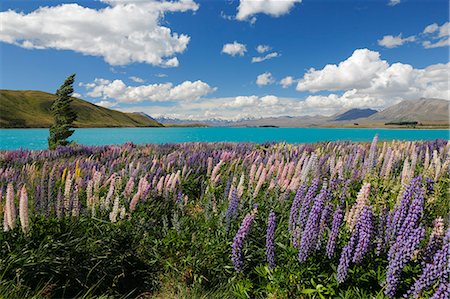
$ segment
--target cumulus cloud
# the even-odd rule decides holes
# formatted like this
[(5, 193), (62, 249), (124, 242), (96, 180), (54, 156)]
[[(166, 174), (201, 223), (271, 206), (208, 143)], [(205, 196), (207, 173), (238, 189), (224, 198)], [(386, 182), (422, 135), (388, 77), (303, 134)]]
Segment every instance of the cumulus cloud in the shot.
[(424, 38), (428, 38), (422, 42), (423, 47), (428, 49), (433, 48), (448, 46), (450, 45), (450, 38), (449, 40), (450, 33), (450, 23), (447, 22), (440, 26), (436, 23), (431, 24), (426, 27), (423, 32)]
[(239, 42), (235, 41), (232, 43), (228, 43), (223, 45), (222, 52), (223, 53), (233, 56), (233, 57), (237, 55), (242, 56), (244, 56), (245, 52), (247, 51), (246, 46), (245, 44), (237, 43)]
[(400, 34), (396, 36), (388, 35), (384, 36), (382, 39), (378, 40), (378, 45), (388, 48), (394, 48), (402, 45), (409, 42), (413, 42), (417, 39), (416, 38), (415, 36), (411, 36), (404, 38), (402, 38), (402, 34), (400, 32)]
[(309, 70), (297, 84), (297, 90), (314, 92), (323, 91), (343, 91), (343, 94), (335, 93), (324, 95), (312, 95), (306, 98), (305, 103), (306, 107), (321, 107), (330, 109), (339, 107), (343, 108), (360, 107), (382, 108), (403, 100), (410, 100), (422, 98), (439, 98), (449, 100), (450, 89), (448, 82), (448, 74), (450, 70), (450, 63), (431, 65), (423, 69), (415, 69), (410, 64), (396, 63), (390, 64), (386, 61), (380, 59), (380, 53), (364, 49), (358, 49), (350, 57), (336, 65), (328, 65), (320, 70)]
[(266, 45), (258, 45), (256, 48), (257, 52), (261, 54), (262, 54), (269, 51), (271, 48), (270, 46)]
[(0, 19), (2, 19), (2, 29), (0, 33), (0, 41), (29, 49), (47, 49), (70, 50), (87, 55), (102, 57), (109, 65), (124, 65), (136, 62), (149, 64), (162, 67), (176, 67), (179, 63), (175, 55), (185, 51), (190, 39), (188, 35), (175, 33), (169, 28), (161, 25), (161, 20), (166, 12), (177, 12), (196, 11), (199, 7), (193, 0), (184, 0), (167, 2), (147, 0), (139, 1), (103, 0), (109, 6), (99, 9), (95, 9), (82, 6), (78, 4), (63, 4), (55, 6), (41, 7), (29, 13), (18, 12), (11, 10), (0, 12)]
[(273, 53), (269, 53), (266, 55), (257, 57), (253, 57), (252, 59), (252, 63), (256, 63), (260, 62), (274, 58), (281, 56), (276, 52), (271, 52)]
[(271, 73), (270, 72), (266, 72), (257, 76), (256, 83), (259, 86), (263, 86), (271, 84), (275, 82), (275, 81)]
[(74, 92), (72, 95), (72, 97), (79, 98), (83, 97), (82, 96), (80, 93)]
[(172, 106), (161, 105), (155, 106), (137, 106), (120, 108), (120, 110), (132, 112), (139, 111), (145, 112), (154, 117), (158, 117), (162, 116), (175, 118), (197, 120), (202, 120), (214, 118), (230, 120), (236, 120), (244, 118), (274, 117), (286, 115), (298, 115), (306, 113), (302, 109), (301, 102), (299, 99), (291, 98), (282, 98), (272, 95), (259, 96), (253, 95), (239, 95), (241, 96), (218, 98), (203, 98), (194, 102), (178, 102)]
[(131, 76), (128, 78), (134, 82), (138, 83), (142, 83), (146, 81), (145, 80), (139, 77), (135, 76)]
[(262, 13), (269, 15), (273, 17), (278, 17), (282, 15), (286, 14), (294, 7), (296, 3), (301, 3), (302, 0), (240, 0), (240, 5), (239, 3), (236, 19), (241, 21), (248, 20), (252, 22), (256, 21), (256, 18), (252, 16)]
[(336, 65), (337, 64), (328, 64), (322, 70), (309, 69), (302, 79), (299, 80), (297, 87), (297, 91), (307, 91), (316, 92), (322, 90), (327, 90), (331, 91), (344, 90), (354, 88), (365, 88), (370, 86), (370, 81), (374, 76), (388, 67), (388, 63), (386, 61), (380, 60), (380, 54), (377, 52), (371, 51), (367, 49), (356, 49), (350, 57)]
[(391, 6), (395, 6), (401, 3), (401, 0), (389, 0), (388, 5)]
[(297, 81), (291, 76), (287, 76), (285, 77), (281, 80), (280, 81), (280, 86), (281, 84), (283, 88), (287, 88), (294, 84)]
[(190, 81), (185, 81), (180, 84), (175, 86), (171, 83), (153, 84), (134, 86), (128, 86), (121, 80), (114, 80), (112, 81), (100, 78), (96, 78), (94, 82), (85, 84), (81, 83), (88, 91), (87, 95), (94, 98), (101, 98), (104, 100), (114, 100), (118, 102), (129, 103), (133, 103), (147, 101), (154, 102), (177, 101), (194, 101), (215, 91), (217, 89), (200, 80), (194, 82)]

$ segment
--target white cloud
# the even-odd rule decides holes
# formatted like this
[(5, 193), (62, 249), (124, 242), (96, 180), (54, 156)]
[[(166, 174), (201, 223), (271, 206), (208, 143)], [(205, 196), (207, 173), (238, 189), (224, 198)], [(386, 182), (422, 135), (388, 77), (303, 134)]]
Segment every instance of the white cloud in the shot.
[(287, 76), (285, 77), (281, 80), (280, 81), (280, 86), (281, 84), (283, 88), (285, 88), (289, 87), (297, 81), (291, 76)]
[(78, 4), (63, 4), (55, 6), (43, 7), (29, 13), (18, 12), (11, 10), (0, 12), (0, 19), (2, 19), (2, 29), (0, 33), (0, 41), (30, 49), (47, 49), (70, 50), (87, 55), (103, 57), (105, 61), (111, 65), (126, 65), (134, 62), (150, 64), (163, 67), (174, 67), (179, 65), (178, 60), (174, 55), (185, 52), (190, 39), (189, 35), (173, 33), (171, 29), (160, 24), (165, 12), (177, 12), (196, 11), (199, 6), (191, 0), (184, 0), (169, 2), (162, 2), (149, 0), (137, 1), (103, 0), (109, 6), (99, 9), (84, 7)]
[(268, 95), (260, 98), (261, 104), (259, 105), (266, 106), (273, 106), (279, 102), (279, 98), (273, 95)]
[(242, 56), (244, 56), (245, 52), (247, 51), (246, 46), (247, 45), (239, 43), (236, 41), (232, 42), (234, 43), (230, 43), (224, 44), (222, 51), (222, 53), (224, 53), (233, 56), (233, 57), (237, 55)]
[(257, 57), (253, 57), (252, 59), (252, 63), (256, 63), (260, 62), (274, 58), (281, 56), (276, 52), (272, 52), (264, 56)]
[(378, 40), (378, 44), (385, 47), (390, 48), (394, 48), (402, 45), (409, 42), (414, 42), (421, 43), (423, 47), (427, 49), (434, 48), (449, 46), (450, 42), (449, 35), (450, 37), (450, 22), (447, 22), (440, 26), (436, 23), (431, 24), (425, 27), (421, 33), (416, 36), (410, 36), (402, 39), (402, 34), (396, 35), (398, 36), (388, 35), (384, 36), (382, 39)]
[(80, 93), (74, 92), (72, 95), (72, 97), (79, 98), (83, 97), (82, 96)]
[(189, 81), (185, 81), (180, 84), (175, 86), (171, 83), (153, 84), (134, 86), (128, 86), (121, 80), (115, 80), (113, 81), (96, 78), (93, 83), (82, 84), (80, 85), (85, 86), (88, 91), (87, 95), (94, 98), (102, 98), (103, 100), (112, 99), (116, 100), (117, 102), (132, 103), (147, 101), (154, 102), (177, 101), (195, 101), (208, 94), (215, 92), (216, 88), (211, 87), (206, 83), (200, 80), (193, 82)]
[(240, 0), (240, 5), (239, 3), (236, 19), (241, 21), (248, 20), (254, 23), (256, 21), (256, 17), (250, 18), (256, 14), (262, 13), (269, 15), (273, 17), (278, 17), (282, 15), (287, 14), (293, 8), (296, 3), (301, 3), (302, 0)]
[(423, 47), (427, 49), (441, 47), (450, 46), (450, 40), (449, 38), (450, 34), (450, 22), (447, 22), (440, 26), (436, 23), (429, 25), (424, 29), (423, 33), (425, 38), (429, 39), (422, 42)]
[(256, 83), (259, 86), (263, 86), (271, 84), (275, 81), (271, 73), (270, 72), (266, 72), (257, 76)]
[(257, 52), (261, 54), (262, 54), (270, 50), (271, 48), (270, 46), (266, 45), (258, 45), (256, 48)]
[(229, 103), (226, 103), (224, 106), (228, 107), (237, 108), (252, 106), (257, 102), (259, 98), (257, 96), (253, 95), (254, 96), (239, 96), (235, 97), (233, 101)]
[(401, 0), (389, 0), (389, 1), (388, 5), (390, 6), (394, 6), (400, 4)]
[(402, 38), (402, 34), (400, 32), (400, 34), (396, 36), (388, 35), (384, 36), (382, 39), (378, 40), (378, 45), (388, 48), (394, 48), (402, 45), (408, 42), (413, 42), (417, 39), (415, 36), (411, 36), (404, 38)]
[(423, 69), (415, 69), (410, 64), (396, 63), (390, 64), (380, 58), (379, 53), (365, 49), (355, 50), (352, 56), (337, 65), (327, 65), (321, 70), (311, 70), (307, 72), (297, 85), (297, 90), (314, 92), (321, 91), (345, 91), (341, 94), (315, 95), (306, 98), (305, 105), (310, 108), (313, 106), (331, 109), (339, 107), (343, 108), (360, 107), (383, 108), (402, 100), (410, 100), (422, 98), (439, 98), (449, 100), (450, 89), (448, 82), (448, 74), (450, 70), (450, 63), (431, 65)]
[(356, 49), (349, 58), (341, 62), (337, 65), (333, 64), (328, 64), (321, 70), (316, 70), (312, 68), (308, 71), (298, 83), (297, 90), (302, 91), (307, 91), (316, 92), (322, 90), (327, 90), (331, 91), (344, 90), (354, 88), (364, 88), (370, 86), (370, 80), (378, 73), (384, 70), (388, 67), (388, 63), (386, 61), (380, 60), (380, 54), (377, 52), (371, 51), (367, 49)]
[(168, 75), (167, 74), (159, 73), (154, 75), (157, 77), (160, 78), (168, 77)]
[(122, 108), (119, 110), (132, 112), (141, 111), (146, 113), (154, 117), (162, 116), (183, 119), (200, 120), (215, 118), (221, 119), (234, 120), (245, 118), (266, 117), (273, 116), (275, 117), (285, 115), (300, 115), (305, 113), (302, 107), (300, 99), (288, 98), (282, 98), (272, 95), (259, 96), (253, 95), (248, 96), (242, 96), (219, 98), (203, 98), (194, 102), (178, 102), (173, 106), (137, 106)]
[(142, 83), (146, 81), (145, 80), (139, 77), (135, 76), (131, 76), (128, 78), (134, 82), (138, 83)]

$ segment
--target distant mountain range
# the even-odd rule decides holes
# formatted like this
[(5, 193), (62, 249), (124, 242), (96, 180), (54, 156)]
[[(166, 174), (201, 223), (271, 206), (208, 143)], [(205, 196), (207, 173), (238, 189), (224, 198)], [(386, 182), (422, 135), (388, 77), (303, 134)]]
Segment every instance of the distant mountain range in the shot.
[[(53, 119), (50, 108), (56, 96), (46, 92), (26, 90), (0, 90), (0, 128), (18, 128), (39, 127), (46, 128), (51, 126)], [(125, 113), (118, 111), (97, 106), (91, 103), (77, 98), (73, 98), (72, 106), (78, 114), (77, 121), (74, 122), (75, 127), (157, 127), (162, 125), (156, 121), (148, 117), (138, 113)]]
[(449, 123), (449, 101), (438, 99), (420, 99), (418, 100), (406, 100), (380, 111), (372, 109), (361, 109), (355, 108), (330, 116), (315, 115), (313, 116), (299, 116), (295, 117), (291, 116), (269, 117), (254, 119), (245, 119), (236, 121), (214, 120), (197, 121), (177, 119), (161, 118), (156, 118), (157, 121), (165, 124), (188, 125), (226, 126), (243, 127), (375, 127), (402, 126), (402, 124), (411, 124), (417, 122), (418, 125), (424, 127), (448, 127)]

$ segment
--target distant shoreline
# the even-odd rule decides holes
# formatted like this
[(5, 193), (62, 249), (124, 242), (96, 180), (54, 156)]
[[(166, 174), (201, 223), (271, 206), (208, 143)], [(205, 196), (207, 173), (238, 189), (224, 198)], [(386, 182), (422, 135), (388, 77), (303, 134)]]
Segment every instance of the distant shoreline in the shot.
[[(370, 129), (393, 130), (450, 130), (450, 126), (444, 126), (411, 127), (394, 126), (390, 127), (364, 126), (356, 126), (352, 127), (348, 126), (343, 127), (335, 126), (315, 126), (293, 127), (269, 126), (184, 126), (178, 125), (176, 126), (162, 126), (158, 127), (152, 126), (126, 127), (74, 127), (75, 130), (82, 129), (146, 129), (150, 128), (159, 129), (167, 129), (178, 128), (182, 129), (205, 128), (209, 129), (218, 128), (224, 128), (247, 129), (251, 128), (256, 129)], [(47, 127), (0, 127), (0, 130), (19, 130), (42, 129), (50, 129)]]

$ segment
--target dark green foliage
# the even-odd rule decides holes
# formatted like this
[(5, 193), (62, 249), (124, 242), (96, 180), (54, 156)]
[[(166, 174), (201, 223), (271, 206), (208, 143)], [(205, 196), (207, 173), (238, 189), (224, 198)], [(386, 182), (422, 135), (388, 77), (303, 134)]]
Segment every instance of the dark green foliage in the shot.
[(69, 143), (67, 140), (74, 132), (74, 130), (69, 129), (73, 126), (73, 122), (77, 119), (77, 115), (71, 106), (72, 99), (71, 96), (73, 92), (73, 85), (75, 78), (75, 74), (70, 75), (56, 92), (57, 97), (51, 107), (52, 114), (54, 118), (54, 124), (50, 128), (50, 135), (48, 139), (49, 148), (54, 149), (59, 146), (69, 145)]

